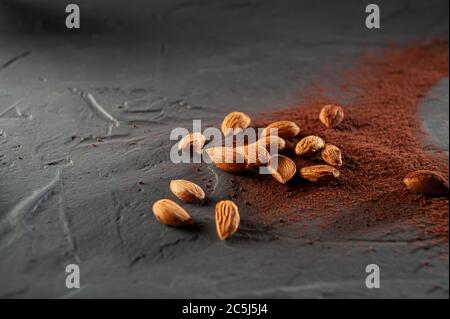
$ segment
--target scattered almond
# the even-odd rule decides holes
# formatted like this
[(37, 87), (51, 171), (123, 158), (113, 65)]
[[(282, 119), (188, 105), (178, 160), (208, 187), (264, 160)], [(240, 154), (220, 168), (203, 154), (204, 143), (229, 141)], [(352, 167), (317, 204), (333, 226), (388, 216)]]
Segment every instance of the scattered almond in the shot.
[(187, 213), (185, 209), (184, 209), (176, 203), (168, 199), (161, 199), (154, 203), (152, 209), (155, 216), (158, 221), (163, 224), (173, 226), (177, 226), (186, 224), (190, 224), (193, 222), (191, 216)]
[(250, 125), (251, 121), (251, 118), (246, 114), (242, 112), (230, 112), (224, 119), (221, 126), (221, 129), (224, 135), (235, 134), (246, 129)]
[(242, 148), (238, 149), (233, 147), (217, 146), (219, 147), (212, 147), (207, 149), (206, 151), (214, 165), (220, 169), (227, 172), (234, 173), (246, 170), (247, 168), (247, 161), (245, 157), (245, 153)]
[(300, 156), (306, 157), (310, 157), (313, 156), (322, 149), (325, 145), (325, 141), (321, 138), (320, 137), (311, 135), (304, 138), (298, 142), (295, 148), (295, 153)]
[(205, 198), (205, 194), (202, 188), (196, 184), (187, 180), (178, 179), (180, 180), (172, 180), (170, 183), (170, 189), (174, 195), (183, 201), (187, 202), (191, 202), (197, 200), (202, 200)]
[[(288, 181), (295, 175), (296, 171), (296, 164), (289, 158), (282, 155), (276, 154), (271, 156), (268, 168), (274, 178), (281, 183), (284, 184)], [(276, 161), (276, 168), (274, 165)]]
[(284, 139), (278, 136), (269, 135), (259, 139), (257, 142), (259, 145), (265, 148), (269, 151), (271, 150), (271, 146), (274, 149), (279, 150), (283, 150), (285, 147), (286, 143)]
[(262, 146), (261, 146), (257, 143), (253, 143), (248, 145), (236, 147), (237, 151), (238, 151), (244, 154), (246, 162), (247, 162), (247, 168), (251, 168), (258, 167), (263, 165), (267, 165), (269, 161), (270, 155), (266, 148)]
[(324, 161), (328, 164), (334, 166), (342, 166), (342, 158), (341, 151), (337, 146), (330, 144), (326, 144), (321, 153), (321, 156)]
[(333, 180), (338, 178), (340, 174), (338, 170), (331, 166), (327, 165), (316, 165), (314, 166), (304, 167), (300, 169), (300, 176), (308, 181), (322, 185), (326, 184)]
[(319, 116), (320, 120), (327, 128), (339, 126), (338, 125), (343, 121), (344, 117), (344, 112), (342, 107), (335, 105), (325, 105), (322, 109)]
[[(284, 139), (289, 139), (294, 137), (300, 133), (300, 129), (297, 125), (297, 124), (291, 121), (278, 121), (273, 123), (272, 123), (264, 129), (261, 137), (264, 137), (270, 135), (275, 135)], [(270, 129), (275, 129), (277, 130), (277, 134), (270, 134)]]
[(236, 232), (239, 226), (240, 221), (240, 217), (238, 208), (234, 202), (229, 200), (225, 200), (217, 203), (215, 210), (216, 228), (218, 235), (221, 240), (224, 240)]
[(197, 133), (190, 133), (185, 136), (180, 140), (178, 144), (178, 148), (179, 150), (183, 150), (192, 148), (196, 152), (200, 153), (205, 143), (206, 139), (201, 133), (195, 132)]
[(407, 174), (403, 180), (408, 189), (412, 190), (412, 191), (426, 195), (448, 195), (449, 191), (449, 187), (447, 179), (439, 172), (435, 171), (425, 170), (419, 170)]

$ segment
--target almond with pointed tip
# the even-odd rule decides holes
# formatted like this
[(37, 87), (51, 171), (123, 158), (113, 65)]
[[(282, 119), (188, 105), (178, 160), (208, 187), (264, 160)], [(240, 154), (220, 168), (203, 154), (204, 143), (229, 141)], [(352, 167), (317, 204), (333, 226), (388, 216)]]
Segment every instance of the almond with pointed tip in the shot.
[(324, 148), (322, 149), (321, 156), (324, 161), (328, 164), (334, 166), (342, 166), (342, 158), (341, 151), (337, 146), (330, 144), (326, 144)]
[(176, 203), (168, 199), (161, 199), (154, 203), (152, 209), (155, 216), (158, 221), (163, 224), (173, 226), (177, 226), (189, 224), (193, 223), (191, 216), (187, 213), (188, 212)]
[(448, 181), (440, 172), (427, 170), (419, 170), (410, 173), (406, 175), (403, 181), (407, 188), (413, 191), (421, 194), (435, 196), (444, 195), (448, 196), (449, 192), (449, 188)]
[(249, 126), (251, 122), (251, 118), (246, 114), (242, 112), (230, 112), (224, 119), (222, 123), (221, 128), (222, 131), (225, 136), (231, 134), (236, 134), (241, 131), (245, 130)]
[(321, 110), (319, 116), (320, 121), (328, 128), (337, 126), (343, 121), (344, 117), (344, 111), (342, 107), (335, 105), (325, 105)]
[(186, 180), (179, 179), (177, 180), (172, 180), (170, 183), (170, 189), (174, 195), (184, 202), (190, 202), (199, 200), (203, 200), (205, 198), (205, 194), (202, 188), (196, 184), (190, 181)]
[(205, 143), (206, 139), (201, 133), (196, 132), (194, 133), (190, 133), (186, 135), (180, 140), (178, 144), (178, 148), (179, 150), (183, 150), (192, 148), (196, 152), (200, 153)]
[[(272, 156), (271, 155), (269, 164), (268, 169), (273, 177), (280, 183), (284, 184), (288, 181), (295, 175), (296, 171), (296, 164), (289, 158), (282, 155), (276, 154)], [(273, 160), (276, 159), (276, 161)]]
[(340, 174), (338, 170), (331, 166), (327, 165), (316, 165), (314, 166), (304, 167), (300, 169), (299, 173), (301, 177), (311, 182), (316, 183), (320, 185), (324, 185), (338, 178)]
[(285, 147), (286, 143), (284, 139), (278, 136), (269, 135), (259, 139), (257, 142), (259, 145), (264, 147), (269, 151), (270, 151), (272, 147), (274, 150), (283, 150)]
[(232, 147), (219, 146), (213, 147), (207, 149), (206, 151), (214, 165), (220, 169), (227, 172), (234, 173), (243, 171), (247, 169), (247, 163), (243, 149), (239, 149)]
[(232, 201), (228, 200), (224, 200), (217, 203), (215, 208), (215, 212), (216, 228), (218, 235), (221, 240), (224, 240), (236, 232), (239, 226), (240, 221), (240, 217), (238, 208), (236, 204)]
[[(262, 137), (266, 137), (264, 136), (273, 135), (278, 136), (284, 139), (288, 139), (292, 138), (296, 136), (300, 133), (300, 129), (297, 125), (297, 124), (291, 121), (278, 121), (272, 123), (263, 130), (261, 138)], [(271, 134), (271, 129), (275, 129), (277, 130), (277, 134)]]
[(317, 154), (325, 145), (325, 141), (321, 138), (317, 136), (311, 135), (305, 137), (298, 142), (295, 148), (295, 154), (304, 157), (311, 157)]

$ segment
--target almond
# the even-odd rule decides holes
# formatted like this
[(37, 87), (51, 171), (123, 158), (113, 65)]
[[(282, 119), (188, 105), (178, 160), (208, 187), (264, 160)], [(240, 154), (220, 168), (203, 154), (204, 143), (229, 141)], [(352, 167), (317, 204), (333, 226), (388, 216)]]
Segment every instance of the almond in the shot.
[(342, 166), (342, 158), (341, 151), (337, 146), (330, 144), (326, 144), (321, 153), (321, 156), (324, 161), (330, 165), (335, 166)]
[(245, 156), (244, 149), (239, 149), (232, 147), (219, 146), (217, 147), (212, 147), (207, 149), (206, 151), (214, 165), (220, 169), (227, 172), (234, 173), (246, 170), (247, 168), (247, 162)]
[(250, 125), (251, 121), (251, 118), (246, 114), (242, 112), (230, 112), (224, 119), (221, 126), (221, 129), (224, 135), (235, 134), (246, 129)]
[(327, 165), (316, 165), (314, 166), (304, 167), (300, 169), (300, 176), (308, 181), (322, 185), (326, 184), (333, 180), (338, 178), (340, 174), (338, 170), (331, 166)]
[(178, 148), (179, 150), (183, 150), (192, 148), (196, 152), (200, 153), (205, 143), (206, 139), (201, 133), (195, 132), (197, 133), (190, 133), (186, 135), (180, 140), (178, 144)]
[(327, 128), (339, 126), (338, 125), (343, 121), (344, 117), (344, 112), (342, 107), (335, 105), (325, 105), (320, 112), (319, 116), (320, 120)]
[(265, 148), (269, 151), (271, 150), (271, 146), (274, 149), (278, 150), (282, 150), (284, 149), (286, 144), (285, 140), (281, 138), (278, 136), (273, 136), (269, 135), (259, 139), (257, 142), (259, 145)]
[(258, 167), (263, 165), (267, 165), (269, 161), (270, 155), (266, 148), (261, 146), (257, 143), (253, 143), (245, 146), (239, 146), (235, 149), (243, 154), (244, 154), (247, 165), (247, 168), (251, 168)]
[(202, 188), (196, 184), (187, 180), (178, 179), (180, 180), (172, 180), (170, 183), (170, 189), (174, 195), (183, 201), (187, 202), (191, 202), (197, 200), (202, 200), (205, 198), (205, 194)]
[(217, 203), (215, 210), (216, 228), (218, 235), (221, 240), (224, 240), (236, 232), (239, 226), (240, 221), (240, 217), (238, 208), (235, 203), (229, 200), (225, 200)]
[(155, 216), (158, 221), (163, 224), (173, 226), (177, 226), (181, 225), (190, 224), (193, 222), (191, 216), (180, 206), (176, 203), (168, 199), (161, 199), (154, 203), (152, 209)]
[(300, 156), (306, 157), (310, 157), (313, 156), (322, 149), (325, 145), (325, 141), (321, 138), (320, 137), (311, 135), (304, 138), (298, 142), (295, 148), (295, 153)]
[[(264, 129), (264, 130), (261, 137), (264, 137), (270, 135), (275, 135), (284, 139), (289, 139), (294, 137), (300, 133), (300, 128), (294, 122), (290, 121), (278, 121), (273, 123), (272, 123)], [(270, 134), (270, 129), (275, 129), (277, 130), (277, 134)]]
[[(296, 164), (289, 158), (285, 156), (276, 154), (276, 155), (271, 156), (269, 164), (268, 169), (274, 178), (281, 183), (284, 184), (288, 181), (295, 175), (296, 171)], [(277, 167), (274, 167), (274, 158), (277, 162)]]
[(412, 190), (412, 191), (426, 195), (432, 195), (436, 196), (443, 195), (448, 195), (449, 189), (448, 181), (440, 172), (427, 170), (419, 170), (407, 174), (403, 180), (408, 189)]

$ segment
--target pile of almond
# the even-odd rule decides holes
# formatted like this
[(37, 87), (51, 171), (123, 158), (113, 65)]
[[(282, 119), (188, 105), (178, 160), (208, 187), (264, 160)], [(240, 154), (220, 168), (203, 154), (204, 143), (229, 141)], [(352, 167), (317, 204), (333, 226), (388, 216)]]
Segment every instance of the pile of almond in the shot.
[[(323, 185), (339, 177), (339, 171), (336, 167), (343, 166), (341, 150), (337, 146), (327, 143), (323, 138), (314, 135), (306, 136), (299, 140), (295, 140), (301, 131), (297, 124), (288, 120), (284, 120), (272, 123), (264, 128), (261, 135), (256, 143), (233, 147), (221, 146), (212, 147), (205, 150), (213, 162), (219, 169), (229, 172), (234, 173), (262, 166), (266, 166), (273, 177), (279, 182), (285, 184), (297, 174), (302, 178), (311, 182)], [(225, 136), (245, 130), (251, 124), (251, 119), (247, 114), (240, 112), (232, 112), (227, 115), (222, 122), (221, 129)], [(337, 127), (345, 117), (342, 107), (335, 105), (325, 105), (321, 111), (319, 117), (321, 122), (327, 127)], [(303, 167), (298, 170), (295, 163), (288, 155), (290, 150), (296, 156), (307, 158), (319, 158), (324, 161), (324, 165), (318, 165)], [(226, 156), (233, 158), (233, 162), (223, 161)], [(271, 129), (276, 129), (277, 135), (271, 135)], [(276, 150), (276, 154), (270, 154), (269, 150)], [(278, 165), (272, 165), (275, 161)], [(282, 151), (282, 155), (277, 152)]]
[[(297, 156), (307, 157), (320, 156), (327, 165), (318, 165), (301, 168), (298, 173), (303, 178), (313, 183), (325, 184), (339, 177), (339, 172), (335, 167), (342, 166), (342, 158), (340, 149), (336, 145), (328, 144), (321, 138), (317, 136), (307, 136), (294, 144), (294, 138), (299, 135), (300, 129), (293, 121), (277, 121), (267, 126), (256, 143), (233, 147), (221, 146), (211, 147), (205, 150), (216, 167), (227, 172), (234, 173), (259, 167), (263, 165), (267, 167), (273, 177), (279, 182), (285, 184), (297, 173), (296, 163), (287, 156), (278, 153), (270, 155), (269, 151), (274, 149), (278, 151), (291, 147)], [(239, 226), (240, 219), (239, 210), (236, 204), (230, 200), (222, 200), (217, 203), (215, 210), (216, 229), (219, 238), (223, 240), (236, 232)], [(152, 209), (156, 218), (160, 223), (171, 226), (179, 226), (192, 224), (193, 220), (191, 216), (185, 209), (175, 202), (169, 199), (161, 199), (154, 203)], [(190, 181), (180, 179), (170, 181), (170, 189), (177, 198), (184, 202), (199, 202), (205, 199), (206, 195), (200, 186)], [(222, 133), (226, 136), (237, 134), (250, 126), (251, 118), (243, 112), (231, 112), (224, 119), (221, 126)], [(320, 113), (320, 119), (325, 126), (332, 127), (339, 125), (343, 119), (344, 115), (342, 108), (338, 106), (326, 105)], [(177, 145), (180, 150), (188, 148), (200, 154), (205, 146), (206, 138), (200, 133), (190, 133), (182, 138)], [(277, 135), (271, 135), (271, 129), (277, 129)], [(277, 164), (276, 168), (272, 164), (276, 156)], [(224, 161), (226, 157), (232, 158), (232, 161)]]
[[(322, 138), (315, 135), (303, 136), (299, 139), (300, 129), (296, 123), (288, 120), (273, 122), (264, 128), (258, 140), (254, 143), (238, 146), (217, 146), (206, 148), (206, 152), (216, 167), (226, 172), (235, 173), (260, 167), (265, 166), (276, 181), (285, 184), (297, 174), (303, 179), (319, 185), (324, 185), (339, 178), (340, 173), (337, 168), (343, 166), (342, 153), (338, 146), (328, 143)], [(448, 195), (448, 182), (439, 172), (429, 171), (417, 171), (408, 174), (403, 181), (408, 188), (416, 192), (426, 195)], [(219, 238), (223, 240), (236, 232), (239, 226), (240, 218), (238, 206), (228, 199), (217, 202), (215, 210), (216, 227)], [(164, 224), (174, 226), (184, 225), (194, 223), (188, 212), (176, 203), (168, 199), (162, 199), (153, 204), (153, 212), (157, 220)], [(184, 180), (173, 180), (170, 184), (170, 189), (175, 196), (185, 202), (201, 201), (206, 197), (205, 193), (200, 186), (192, 182)], [(243, 112), (231, 112), (224, 119), (221, 125), (221, 130), (224, 136), (236, 135), (249, 127), (251, 123), (251, 118)], [(325, 105), (320, 112), (319, 117), (322, 124), (329, 128), (337, 127), (344, 120), (344, 112), (342, 107), (335, 105)], [(178, 145), (179, 150), (189, 148), (198, 153), (202, 153), (207, 139), (200, 133), (190, 133), (181, 139)], [(302, 167), (298, 169), (294, 161), (289, 157), (294, 155), (299, 157), (321, 159), (325, 164)], [(272, 129), (276, 129), (277, 135), (272, 135)], [(276, 154), (270, 154), (269, 150), (273, 152), (275, 148)]]

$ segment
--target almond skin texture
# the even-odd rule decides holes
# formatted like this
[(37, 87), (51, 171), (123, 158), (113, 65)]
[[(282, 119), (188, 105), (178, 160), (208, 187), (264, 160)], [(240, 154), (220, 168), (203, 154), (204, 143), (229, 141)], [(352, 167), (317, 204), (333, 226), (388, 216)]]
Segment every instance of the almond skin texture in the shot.
[(158, 221), (163, 224), (173, 226), (177, 226), (191, 224), (193, 223), (191, 216), (187, 213), (185, 209), (184, 209), (176, 203), (168, 199), (161, 199), (154, 203), (152, 209), (155, 216)]
[(300, 176), (305, 179), (311, 182), (316, 183), (320, 185), (325, 185), (334, 180), (338, 178), (340, 174), (338, 170), (331, 166), (327, 165), (316, 165), (314, 166), (304, 167), (300, 169)]
[(238, 208), (235, 203), (229, 200), (225, 200), (217, 203), (215, 210), (216, 228), (218, 235), (221, 240), (224, 240), (236, 232), (239, 226), (240, 221), (240, 217)]
[(419, 170), (407, 174), (403, 180), (408, 189), (420, 194), (434, 196), (448, 195), (449, 191), (449, 187), (448, 182), (445, 178), (440, 172), (427, 170)]
[(281, 138), (278, 136), (273, 136), (269, 135), (259, 139), (257, 142), (259, 145), (265, 148), (269, 151), (271, 150), (271, 145), (274, 150), (282, 150), (284, 149), (286, 144), (285, 140)]
[(270, 135), (270, 129), (277, 129), (278, 134), (272, 134), (285, 139), (289, 139), (294, 137), (300, 133), (300, 128), (294, 122), (290, 121), (279, 121), (272, 123), (264, 129), (264, 130), (261, 137), (264, 137)]
[(192, 182), (185, 180), (180, 179), (178, 180), (172, 180), (170, 183), (170, 189), (175, 196), (181, 200), (185, 202), (190, 202), (198, 200), (202, 200), (205, 198), (205, 194), (202, 188), (196, 184)]
[[(276, 180), (284, 185), (288, 181), (295, 175), (296, 171), (296, 164), (289, 158), (285, 156), (276, 154), (271, 157), (268, 169)], [(277, 168), (273, 167), (272, 163), (274, 162), (273, 158), (276, 158), (278, 162), (277, 163)]]
[(325, 105), (322, 109), (319, 116), (320, 120), (327, 128), (339, 126), (338, 125), (343, 121), (344, 117), (344, 112), (342, 107), (335, 105)]
[(198, 133), (190, 133), (183, 137), (180, 141), (178, 145), (178, 150), (192, 149), (197, 152), (200, 153), (205, 143), (206, 139), (202, 134), (197, 132)]
[(324, 148), (322, 149), (321, 156), (324, 161), (328, 164), (334, 166), (338, 166), (336, 167), (342, 166), (342, 158), (341, 151), (337, 146), (330, 144), (326, 144)]
[(224, 135), (235, 134), (246, 129), (250, 125), (251, 121), (251, 118), (246, 114), (242, 112), (230, 112), (224, 119), (221, 126), (221, 129)]
[(219, 146), (217, 147), (212, 147), (206, 150), (207, 153), (216, 167), (226, 172), (235, 173), (243, 171), (247, 169), (247, 161), (245, 157), (244, 149), (239, 149), (232, 147), (227, 147)]
[(311, 135), (304, 138), (298, 142), (295, 148), (295, 154), (304, 157), (311, 157), (317, 154), (325, 145), (325, 141), (321, 138), (320, 137)]
[(253, 143), (245, 146), (239, 146), (235, 149), (243, 154), (244, 154), (247, 165), (247, 168), (252, 169), (250, 168), (255, 168), (260, 166), (267, 165), (269, 161), (270, 155), (266, 148), (261, 146), (257, 143)]

